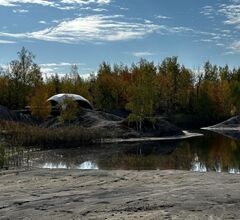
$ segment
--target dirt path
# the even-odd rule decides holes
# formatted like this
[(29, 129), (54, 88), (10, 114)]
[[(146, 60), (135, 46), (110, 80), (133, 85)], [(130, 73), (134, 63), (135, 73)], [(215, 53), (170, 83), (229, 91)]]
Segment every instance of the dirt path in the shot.
[(55, 219), (65, 220), (72, 219), (169, 219), (239, 219), (240, 213), (240, 175), (236, 175), (213, 173), (197, 173), (181, 171), (93, 171), (67, 170), (51, 170), (35, 169), (30, 171), (10, 171), (0, 173), (0, 220), (7, 219), (32, 219), (36, 220)]

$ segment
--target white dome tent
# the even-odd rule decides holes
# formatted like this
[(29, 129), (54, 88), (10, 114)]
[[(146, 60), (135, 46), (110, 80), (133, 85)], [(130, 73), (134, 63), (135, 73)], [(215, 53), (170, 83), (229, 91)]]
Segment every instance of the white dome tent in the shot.
[(57, 104), (61, 104), (63, 103), (65, 99), (70, 98), (78, 103), (81, 107), (89, 109), (93, 109), (93, 108), (90, 102), (85, 98), (81, 96), (76, 94), (62, 93), (63, 94), (58, 94), (51, 97), (46, 101), (49, 101), (50, 102), (52, 106), (56, 106)]

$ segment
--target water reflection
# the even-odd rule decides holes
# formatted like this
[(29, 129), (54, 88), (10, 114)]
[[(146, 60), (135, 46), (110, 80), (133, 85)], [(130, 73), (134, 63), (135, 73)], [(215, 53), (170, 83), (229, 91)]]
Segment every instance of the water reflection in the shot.
[(207, 169), (205, 165), (199, 161), (198, 157), (196, 154), (193, 162), (192, 160), (191, 167), (192, 165), (191, 170), (191, 171), (198, 172), (207, 172)]
[(63, 163), (56, 164), (52, 163), (46, 163), (40, 168), (49, 169), (68, 169), (67, 165)]
[(215, 166), (214, 167), (215, 171), (219, 173), (223, 172), (222, 171), (222, 167), (221, 162), (216, 162)]
[(114, 169), (129, 170), (170, 170), (190, 170), (198, 172), (207, 172), (211, 171), (216, 172), (227, 172), (236, 174), (240, 174), (240, 141), (231, 139), (215, 133), (206, 131), (205, 136), (186, 140), (153, 142), (144, 143), (118, 144), (111, 144), (92, 147), (88, 146), (84, 148), (74, 149), (63, 149), (35, 152), (28, 154), (28, 161), (31, 161), (31, 166), (45, 168), (56, 169), (60, 168), (67, 169), (99, 169), (110, 170)]
[(41, 166), (40, 164), (39, 166), (40, 168), (49, 169), (73, 169), (88, 170), (99, 169), (97, 165), (93, 162), (89, 161), (86, 161), (84, 162), (78, 166), (69, 166), (65, 163), (62, 162), (58, 163), (48, 163), (48, 162)]
[(98, 170), (99, 169), (97, 165), (97, 164), (94, 163), (90, 161), (87, 161), (83, 163), (78, 166), (78, 169), (87, 170), (94, 170), (92, 169)]
[(228, 172), (231, 174), (240, 174), (240, 169), (232, 168), (230, 168)]

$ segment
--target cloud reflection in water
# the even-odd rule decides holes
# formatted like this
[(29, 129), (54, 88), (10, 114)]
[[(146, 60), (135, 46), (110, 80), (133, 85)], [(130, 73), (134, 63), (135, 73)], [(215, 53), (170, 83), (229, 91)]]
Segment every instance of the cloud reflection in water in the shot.
[(72, 169), (89, 170), (97, 170), (99, 169), (97, 165), (97, 164), (93, 163), (95, 162), (90, 161), (86, 161), (81, 164), (77, 166), (69, 166), (65, 163), (62, 162), (58, 163), (46, 163), (42, 166), (40, 166), (41, 168), (46, 169)]

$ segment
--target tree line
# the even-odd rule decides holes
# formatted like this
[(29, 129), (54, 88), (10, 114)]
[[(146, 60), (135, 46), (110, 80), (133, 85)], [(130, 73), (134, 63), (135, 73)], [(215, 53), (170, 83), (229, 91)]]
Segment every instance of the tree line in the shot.
[(208, 61), (204, 64), (203, 69), (196, 72), (179, 64), (177, 57), (166, 57), (160, 64), (156, 65), (152, 62), (142, 59), (137, 63), (133, 63), (130, 67), (122, 64), (116, 64), (112, 66), (108, 63), (104, 62), (99, 66), (98, 74), (92, 75), (87, 79), (83, 79), (80, 75), (77, 66), (73, 65), (69, 73), (62, 77), (57, 74), (44, 78), (40, 68), (34, 61), (35, 56), (23, 47), (18, 54), (18, 59), (10, 62), (7, 69), (0, 68), (0, 104), (8, 107), (11, 109), (22, 109), (26, 106), (33, 106), (32, 111), (34, 115), (44, 118), (48, 116), (50, 106), (46, 101), (48, 97), (60, 93), (73, 93), (81, 95), (90, 100), (93, 104), (95, 108), (109, 112), (127, 112), (129, 121), (136, 121), (140, 122), (146, 117), (151, 117), (157, 114), (167, 115), (171, 115), (180, 113), (197, 115), (207, 118), (226, 118), (240, 113), (240, 68), (235, 68), (231, 69), (226, 65), (222, 67), (212, 64)]

